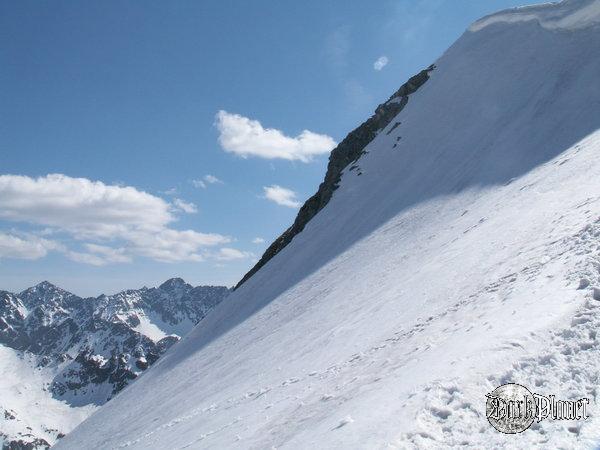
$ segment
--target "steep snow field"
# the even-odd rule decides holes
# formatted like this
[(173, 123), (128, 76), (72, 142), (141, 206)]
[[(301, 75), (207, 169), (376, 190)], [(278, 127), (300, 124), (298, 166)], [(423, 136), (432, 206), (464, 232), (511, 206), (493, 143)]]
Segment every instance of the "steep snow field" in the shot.
[(10, 439), (32, 442), (37, 438), (53, 443), (60, 433), (67, 433), (88, 416), (98, 407), (94, 405), (87, 405), (83, 407), (72, 407), (65, 402), (53, 398), (51, 393), (43, 388), (48, 386), (53, 376), (53, 372), (42, 368), (37, 368), (33, 357), (29, 359), (13, 349), (0, 345), (0, 397), (1, 401), (0, 410), (0, 447)]
[[(56, 448), (210, 448), (245, 449), (290, 448), (443, 448), (455, 446), (496, 447), (596, 448), (600, 443), (600, 412), (597, 401), (600, 367), (600, 301), (594, 299), (594, 287), (600, 287), (600, 38), (600, 28), (582, 11), (598, 11), (600, 1), (576, 0), (499, 13), (475, 24), (439, 60), (425, 85), (412, 95), (405, 109), (369, 144), (356, 169), (346, 171), (330, 203), (283, 250), (131, 386), (59, 442)], [(521, 383), (535, 392), (567, 399), (590, 398), (590, 419), (578, 422), (545, 421), (516, 437), (497, 433), (485, 419), (485, 394), (508, 381)]]

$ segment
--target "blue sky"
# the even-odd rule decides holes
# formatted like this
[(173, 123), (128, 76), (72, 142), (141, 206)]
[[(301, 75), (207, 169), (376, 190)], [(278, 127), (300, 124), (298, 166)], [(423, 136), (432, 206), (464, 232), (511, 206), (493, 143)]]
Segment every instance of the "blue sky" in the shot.
[(298, 204), (314, 193), (325, 172), (328, 149), (364, 120), (410, 76), (432, 63), (475, 19), (497, 10), (531, 2), (508, 0), (303, 1), (207, 1), (0, 2), (0, 289), (17, 291), (46, 279), (81, 295), (94, 295), (159, 283), (176, 275), (193, 284), (233, 284), (249, 269), (271, 241), (293, 222)]

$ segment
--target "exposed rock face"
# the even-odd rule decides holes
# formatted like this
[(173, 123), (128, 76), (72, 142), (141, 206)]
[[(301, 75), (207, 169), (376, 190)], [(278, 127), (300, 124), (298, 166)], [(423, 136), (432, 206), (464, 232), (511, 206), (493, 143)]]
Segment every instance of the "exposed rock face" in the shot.
[(28, 346), (28, 337), (24, 331), (23, 326), (24, 321), (27, 310), (19, 298), (8, 292), (0, 291), (0, 343), (16, 349), (22, 349)]
[(45, 440), (40, 438), (34, 438), (31, 440), (13, 440), (4, 445), (2, 450), (34, 450), (42, 448), (47, 448), (51, 445)]
[(411, 78), (394, 93), (387, 101), (376, 108), (374, 115), (346, 136), (330, 154), (328, 166), (324, 180), (320, 185), (318, 191), (306, 201), (299, 211), (293, 225), (289, 228), (270, 245), (257, 263), (240, 281), (235, 287), (235, 290), (240, 286), (286, 246), (290, 243), (295, 236), (302, 231), (308, 222), (322, 209), (327, 205), (339, 183), (342, 171), (351, 163), (358, 160), (363, 153), (364, 149), (375, 137), (382, 130), (389, 125), (393, 118), (408, 104), (409, 96), (418, 90), (429, 78), (429, 73), (436, 68), (432, 65)]
[[(191, 286), (178, 277), (167, 281), (157, 288), (145, 288), (125, 291), (111, 296), (102, 295), (96, 298), (80, 298), (45, 281), (18, 294), (0, 291), (0, 345), (14, 349), (23, 360), (31, 361), (31, 371), (42, 371), (50, 375), (39, 389), (74, 407), (104, 404), (134, 380), (223, 300), (230, 292), (229, 288), (216, 286)], [(29, 412), (16, 412), (7, 407), (0, 397), (0, 411), (4, 411), (0, 421), (0, 446), (11, 449), (47, 448), (63, 431), (45, 428), (48, 432), (36, 436), (23, 420)], [(23, 429), (15, 434), (13, 425), (23, 422)], [(10, 423), (11, 434), (2, 425)], [(31, 414), (35, 414), (35, 405), (31, 405)]]

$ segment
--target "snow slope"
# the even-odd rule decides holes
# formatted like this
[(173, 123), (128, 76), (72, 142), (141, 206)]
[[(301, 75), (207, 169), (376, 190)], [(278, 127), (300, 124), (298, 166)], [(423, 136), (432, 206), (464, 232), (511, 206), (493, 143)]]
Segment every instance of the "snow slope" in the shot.
[(65, 402), (55, 399), (49, 391), (41, 388), (47, 386), (52, 377), (45, 368), (35, 368), (35, 362), (19, 356), (18, 352), (10, 348), (0, 345), (0, 411), (0, 446), (11, 443), (15, 446), (15, 441), (21, 440), (23, 444), (35, 442), (42, 448), (46, 447), (62, 434), (67, 433), (96, 409), (96, 405), (87, 405), (83, 407), (71, 407)]
[[(600, 302), (594, 298), (594, 287), (600, 287), (600, 60), (600, 28), (583, 12), (596, 10), (600, 1), (574, 0), (499, 13), (475, 24), (438, 60), (429, 80), (410, 99), (404, 110), (368, 145), (355, 170), (346, 170), (332, 199), (288, 245), (137, 381), (60, 441), (56, 448), (222, 448), (235, 449), (300, 448), (444, 448), (467, 445), (477, 448), (597, 448), (600, 443), (600, 412), (597, 401), (600, 366)], [(584, 422), (546, 421), (517, 436), (499, 434), (485, 419), (485, 394), (507, 381), (522, 383), (535, 392), (567, 399), (590, 398), (590, 418)], [(560, 22), (569, 16), (568, 27), (546, 25)]]

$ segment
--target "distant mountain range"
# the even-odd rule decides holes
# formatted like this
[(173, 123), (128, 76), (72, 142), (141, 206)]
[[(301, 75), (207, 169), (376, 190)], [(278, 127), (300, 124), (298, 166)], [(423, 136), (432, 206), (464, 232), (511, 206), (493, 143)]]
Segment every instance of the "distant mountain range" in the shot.
[(157, 288), (143, 288), (95, 298), (81, 298), (46, 281), (17, 294), (0, 290), (0, 380), (0, 444), (9, 449), (28, 449), (48, 447), (96, 408), (109, 400), (146, 370), (169, 348), (186, 334), (230, 293), (229, 289), (221, 286), (191, 286), (178, 277), (167, 281)]

